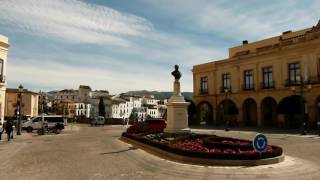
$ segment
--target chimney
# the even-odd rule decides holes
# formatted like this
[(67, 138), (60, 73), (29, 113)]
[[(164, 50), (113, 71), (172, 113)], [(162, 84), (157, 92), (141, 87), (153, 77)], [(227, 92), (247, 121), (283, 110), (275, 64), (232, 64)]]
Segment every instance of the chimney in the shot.
[(243, 45), (248, 44), (248, 40), (244, 40), (242, 41)]
[(283, 35), (293, 32), (290, 30), (286, 31), (281, 34)]

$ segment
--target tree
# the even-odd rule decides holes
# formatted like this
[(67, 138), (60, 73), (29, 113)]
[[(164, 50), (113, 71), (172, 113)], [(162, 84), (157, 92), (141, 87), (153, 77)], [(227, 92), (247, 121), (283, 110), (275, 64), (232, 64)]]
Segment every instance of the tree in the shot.
[(106, 112), (105, 111), (105, 105), (103, 99), (103, 97), (100, 97), (99, 104), (99, 116), (101, 116), (105, 117)]
[(137, 109), (135, 108), (133, 108), (129, 117), (129, 120), (133, 122), (134, 124), (137, 123), (138, 119)]

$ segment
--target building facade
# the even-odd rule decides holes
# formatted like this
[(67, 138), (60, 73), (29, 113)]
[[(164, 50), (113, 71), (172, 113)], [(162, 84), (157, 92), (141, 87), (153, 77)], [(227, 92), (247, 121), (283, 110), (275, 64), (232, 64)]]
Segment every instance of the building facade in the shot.
[[(33, 92), (26, 89), (24, 89), (21, 94), (22, 96), (22, 115), (30, 115), (31, 117), (38, 116), (38, 103), (39, 97), (38, 93)], [(11, 117), (15, 116), (15, 115), (18, 110), (18, 101), (19, 89), (14, 89), (8, 88), (6, 89), (5, 108), (5, 116)]]
[(141, 97), (137, 96), (129, 96), (119, 95), (121, 96), (116, 96), (112, 98), (113, 102), (112, 107), (112, 118), (114, 118), (129, 119), (131, 115), (132, 116), (139, 121), (143, 121), (144, 120), (148, 117), (155, 118), (163, 118), (162, 115), (163, 115), (162, 110), (163, 110), (165, 105), (163, 104), (159, 104), (160, 100), (156, 99), (152, 96), (145, 96)]
[(281, 35), (255, 42), (249, 43), (244, 40), (242, 45), (235, 47), (229, 48), (229, 58), (204, 64), (195, 65), (193, 68), (193, 89), (194, 93), (193, 100), (197, 108), (197, 123), (204, 123), (216, 125), (225, 125), (229, 123), (236, 126), (263, 126), (293, 128), (300, 128), (304, 122), (310, 127), (315, 127), (317, 121), (320, 121), (320, 20), (317, 25), (310, 28), (294, 32), (290, 31), (283, 32)]
[(57, 114), (69, 119), (84, 118), (90, 118), (91, 110), (91, 104), (81, 102), (77, 101), (79, 102), (68, 100), (64, 100), (60, 102), (57, 107)]
[(4, 120), (5, 104), (6, 86), (6, 74), (7, 60), (9, 44), (8, 39), (7, 37), (0, 35), (0, 121), (3, 125)]
[(111, 118), (112, 114), (112, 101), (108, 91), (102, 90), (98, 91), (92, 91), (91, 93), (91, 97), (89, 101), (90, 101), (91, 107), (91, 117), (95, 117), (99, 116), (99, 105), (101, 98), (102, 100), (104, 105), (105, 111), (105, 118)]

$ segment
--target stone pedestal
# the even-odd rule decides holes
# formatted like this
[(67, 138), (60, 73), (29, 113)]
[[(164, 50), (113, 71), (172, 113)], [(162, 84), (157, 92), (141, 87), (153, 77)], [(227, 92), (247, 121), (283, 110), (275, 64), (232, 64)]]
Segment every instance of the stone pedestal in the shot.
[(188, 125), (188, 114), (187, 109), (190, 103), (185, 101), (184, 97), (181, 95), (180, 90), (180, 85), (179, 81), (175, 80), (174, 85), (174, 90), (173, 95), (169, 100), (168, 104), (167, 105), (167, 125), (165, 129), (164, 128), (164, 132), (171, 133), (178, 133), (189, 132)]

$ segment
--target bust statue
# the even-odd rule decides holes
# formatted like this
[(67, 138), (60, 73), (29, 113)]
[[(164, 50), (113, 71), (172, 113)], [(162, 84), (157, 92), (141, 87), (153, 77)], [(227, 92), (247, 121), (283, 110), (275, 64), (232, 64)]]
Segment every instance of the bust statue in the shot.
[(175, 65), (175, 69), (171, 74), (174, 76), (175, 80), (179, 80), (181, 77), (182, 76), (179, 70), (179, 66), (177, 65)]

